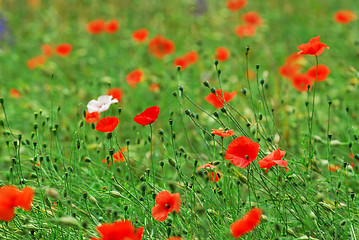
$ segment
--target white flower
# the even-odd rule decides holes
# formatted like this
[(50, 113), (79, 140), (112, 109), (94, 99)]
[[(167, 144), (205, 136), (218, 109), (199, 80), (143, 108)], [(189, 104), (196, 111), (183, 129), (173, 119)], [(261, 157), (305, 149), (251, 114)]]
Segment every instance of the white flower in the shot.
[(119, 101), (116, 99), (112, 99), (112, 96), (107, 95), (103, 95), (103, 96), (98, 97), (98, 100), (91, 100), (87, 105), (88, 111), (89, 113), (96, 112), (103, 112), (109, 109), (109, 108), (112, 103), (116, 103)]

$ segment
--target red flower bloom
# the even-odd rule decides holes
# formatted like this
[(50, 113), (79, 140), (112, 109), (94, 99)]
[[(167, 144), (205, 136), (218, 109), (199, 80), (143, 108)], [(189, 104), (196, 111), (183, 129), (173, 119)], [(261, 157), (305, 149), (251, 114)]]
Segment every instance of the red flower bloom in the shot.
[(146, 41), (146, 40), (149, 35), (149, 31), (147, 29), (143, 28), (144, 29), (141, 29), (134, 31), (132, 35), (132, 39), (136, 42), (137, 42), (141, 43)]
[(241, 168), (245, 168), (254, 160), (255, 160), (258, 154), (259, 150), (259, 144), (244, 136), (242, 136), (237, 138), (230, 143), (227, 148), (226, 153), (224, 158), (228, 160), (234, 165)]
[(234, 135), (233, 130), (228, 130), (224, 131), (221, 129), (212, 129), (212, 130), (211, 134), (216, 135), (223, 137), (227, 137), (232, 136)]
[[(125, 160), (125, 159), (122, 153), (123, 152), (127, 149), (124, 148), (122, 149), (120, 150), (122, 151), (119, 151), (113, 154), (113, 160), (114, 164), (116, 162), (124, 162)], [(107, 159), (105, 157), (102, 161), (102, 163), (107, 163)], [(109, 166), (110, 166), (112, 162), (111, 158), (108, 165)]]
[(159, 84), (155, 83), (152, 83), (151, 85), (150, 83), (149, 90), (153, 92), (157, 92), (161, 89), (160, 88)]
[(160, 35), (157, 35), (157, 36), (153, 38), (149, 41), (148, 48), (148, 52), (153, 55), (157, 58), (161, 59), (165, 57), (170, 54), (174, 53), (175, 49), (175, 47), (174, 42)]
[(306, 74), (304, 74), (300, 73), (300, 74), (295, 75), (292, 80), (292, 84), (294, 87), (296, 89), (301, 92), (305, 92), (308, 91), (308, 87), (306, 86), (310, 85), (310, 89), (309, 87), (310, 90), (314, 82), (314, 79)]
[(254, 207), (246, 214), (239, 220), (236, 221), (230, 226), (231, 234), (234, 238), (238, 238), (252, 231), (259, 224), (261, 219), (262, 213), (261, 209)]
[(325, 44), (320, 42), (320, 35), (309, 40), (309, 42), (304, 44), (302, 44), (297, 48), (301, 50), (298, 54), (305, 55), (310, 55), (315, 56), (315, 55), (319, 56), (325, 49), (325, 48), (329, 49), (329, 47)]
[(166, 240), (182, 240), (182, 238), (180, 237), (171, 237)]
[[(219, 176), (215, 170), (214, 171), (208, 172), (209, 180), (211, 182), (216, 181), (217, 183), (220, 179)], [(199, 167), (198, 166), (198, 170), (204, 168), (214, 169), (217, 167), (215, 166), (210, 164), (207, 164), (203, 165)]]
[(30, 187), (24, 187), (20, 192), (16, 186), (8, 185), (9, 186), (4, 186), (0, 187), (0, 220), (5, 221), (11, 221), (13, 218), (15, 214), (14, 209), (15, 207), (19, 207), (25, 210), (26, 211), (30, 211), (34, 195), (34, 190)]
[(87, 111), (86, 109), (86, 114), (85, 121), (88, 123), (96, 123), (100, 118), (100, 114), (99, 112), (95, 112), (89, 113), (88, 109)]
[(341, 10), (337, 12), (336, 12), (334, 16), (334, 21), (340, 24), (347, 24), (356, 19), (356, 15), (353, 11), (347, 10)]
[(252, 37), (254, 36), (256, 32), (256, 28), (255, 26), (246, 24), (247, 25), (239, 25), (237, 26), (235, 31), (237, 36), (240, 38), (248, 37)]
[(142, 239), (143, 231), (143, 227), (141, 227), (136, 230), (135, 228), (129, 220), (122, 220), (112, 223), (104, 223), (96, 228), (97, 232), (99, 233), (101, 237), (99, 238), (91, 238), (91, 240), (140, 240)]
[(181, 202), (180, 198), (180, 194), (178, 193), (171, 194), (170, 192), (166, 191), (161, 191), (156, 197), (155, 202), (156, 200), (156, 204), (152, 209), (152, 216), (153, 216), (155, 220), (162, 222), (166, 220), (169, 213), (173, 212), (174, 211), (178, 213), (180, 209)]
[(340, 165), (331, 164), (329, 167), (329, 169), (332, 173), (333, 172), (337, 171), (341, 169)]
[(323, 64), (319, 64), (318, 67), (318, 74), (317, 71), (317, 67), (315, 66), (311, 67), (307, 72), (307, 75), (314, 79), (316, 79), (316, 81), (322, 81), (326, 80), (326, 79), (330, 73), (330, 68)]
[(178, 57), (174, 59), (174, 64), (176, 67), (179, 66), (181, 67), (181, 71), (182, 70), (186, 69), (189, 65), (189, 63), (185, 57)]
[(135, 88), (137, 84), (137, 83), (141, 82), (143, 78), (143, 74), (142, 70), (138, 69), (136, 69), (129, 73), (126, 77), (126, 82), (133, 88)]
[(133, 119), (135, 122), (141, 125), (147, 125), (152, 123), (156, 121), (158, 117), (160, 110), (160, 108), (156, 106), (153, 106), (146, 109), (146, 110), (138, 115), (136, 115)]
[(108, 33), (113, 34), (118, 31), (119, 27), (119, 25), (118, 21), (114, 19), (115, 20), (112, 20), (105, 24), (104, 31)]
[(62, 57), (67, 57), (65, 56), (69, 55), (72, 50), (72, 45), (68, 43), (62, 43), (64, 44), (59, 44), (55, 49), (55, 51), (58, 55)]
[(42, 66), (41, 65), (45, 64), (46, 60), (47, 59), (43, 56), (37, 56), (39, 57), (35, 57), (27, 61), (27, 65), (29, 69), (33, 70), (34, 69), (38, 66)]
[(304, 60), (304, 56), (298, 54), (298, 52), (295, 52), (293, 53), (286, 58), (285, 63), (287, 65), (300, 65), (300, 63)]
[(117, 126), (119, 122), (119, 119), (116, 117), (103, 117), (96, 125), (96, 130), (102, 132), (112, 132)]
[(43, 44), (42, 47), (42, 51), (44, 55), (44, 56), (49, 57), (53, 56), (52, 55), (52, 49), (51, 45), (47, 44)]
[(228, 0), (226, 5), (228, 9), (232, 11), (236, 11), (241, 9), (246, 6), (247, 0)]
[(194, 50), (193, 50), (189, 52), (184, 55), (184, 57), (190, 65), (191, 64), (195, 64), (197, 62), (198, 58), (198, 53)]
[(258, 162), (260, 168), (266, 168), (265, 174), (272, 166), (276, 165), (280, 165), (278, 166), (285, 167), (288, 171), (288, 168), (286, 167), (288, 164), (288, 162), (284, 160), (280, 160), (285, 156), (286, 152), (285, 151), (281, 151), (279, 147), (277, 150), (275, 150), (271, 153)]
[(230, 56), (230, 52), (227, 48), (223, 47), (218, 47), (216, 50), (215, 58), (219, 61), (222, 62), (226, 61)]
[(222, 92), (219, 88), (218, 90), (217, 88), (216, 93), (217, 94), (211, 93), (205, 97), (205, 100), (209, 103), (213, 105), (214, 107), (218, 109), (223, 108), (224, 104), (224, 102), (227, 102), (231, 101), (236, 95), (237, 93), (236, 91), (228, 92), (224, 91), (223, 93), (224, 97), (224, 101), (223, 100)]
[(118, 101), (118, 103), (120, 103), (122, 99), (123, 93), (121, 89), (119, 88), (112, 88), (107, 91), (107, 95), (112, 96), (112, 99), (117, 99)]
[(280, 75), (285, 78), (292, 78), (298, 74), (301, 69), (302, 68), (298, 65), (294, 64), (286, 64), (281, 66), (280, 65), (279, 71)]
[(11, 89), (10, 90), (10, 96), (14, 98), (21, 99), (22, 97), (22, 95), (17, 89), (13, 88)]
[(249, 25), (255, 26), (259, 26), (263, 24), (263, 20), (259, 15), (258, 13), (254, 12), (249, 12), (242, 15), (242, 20)]
[(103, 32), (105, 28), (106, 23), (105, 20), (101, 19), (97, 19), (88, 23), (87, 27), (87, 31), (91, 34), (99, 34)]

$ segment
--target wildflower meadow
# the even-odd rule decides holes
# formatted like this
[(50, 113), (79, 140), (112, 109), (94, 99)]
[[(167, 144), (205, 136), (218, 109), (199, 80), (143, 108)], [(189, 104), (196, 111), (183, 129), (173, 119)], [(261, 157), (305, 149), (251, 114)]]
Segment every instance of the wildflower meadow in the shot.
[(0, 239), (24, 239), (160, 240), (297, 239), (318, 239), (359, 240), (359, 128), (359, 3), (355, 0), (328, 1), (310, 0), (295, 1), (275, 0), (184, 0), (180, 1), (106, 0), (0, 0)]

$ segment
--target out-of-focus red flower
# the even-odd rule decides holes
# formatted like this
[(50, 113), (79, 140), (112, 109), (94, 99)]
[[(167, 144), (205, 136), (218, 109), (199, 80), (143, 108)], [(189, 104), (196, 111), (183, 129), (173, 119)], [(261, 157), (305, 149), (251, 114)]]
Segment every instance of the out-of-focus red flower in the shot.
[(27, 64), (28, 68), (32, 70), (39, 66), (41, 66), (45, 64), (46, 60), (47, 59), (43, 56), (36, 56), (38, 57), (31, 58), (31, 59), (27, 61)]
[(19, 99), (23, 98), (22, 97), (22, 95), (17, 89), (13, 88), (9, 90), (11, 91), (9, 92), (11, 97)]
[(166, 240), (182, 240), (182, 238), (180, 237), (171, 237)]
[(62, 57), (65, 57), (69, 55), (72, 50), (72, 45), (68, 43), (61, 43), (63, 44), (59, 44), (55, 49), (56, 54)]
[(299, 55), (298, 52), (295, 52), (293, 53), (286, 58), (285, 63), (287, 65), (301, 65), (301, 62), (304, 61), (304, 57), (303, 55)]
[(323, 64), (319, 64), (318, 67), (318, 72), (316, 66), (312, 66), (307, 72), (307, 75), (314, 79), (316, 79), (316, 81), (325, 81), (330, 73), (330, 71), (329, 67)]
[[(113, 154), (113, 160), (114, 164), (116, 162), (124, 162), (125, 160), (125, 159), (122, 153), (123, 152), (127, 149), (126, 148), (122, 148), (121, 151), (119, 151)], [(107, 159), (105, 157), (102, 161), (102, 163), (107, 163)], [(111, 158), (108, 164), (108, 166), (110, 166), (112, 162)]]
[(236, 91), (228, 92), (224, 91), (223, 93), (224, 97), (224, 101), (223, 100), (222, 92), (221, 89), (217, 89), (216, 92), (216, 94), (212, 93), (211, 93), (205, 97), (205, 100), (209, 103), (213, 105), (214, 107), (218, 109), (223, 108), (224, 104), (224, 102), (227, 102), (231, 101), (236, 95), (237, 93)]
[(137, 84), (141, 82), (143, 78), (143, 74), (142, 70), (138, 69), (136, 69), (129, 73), (126, 77), (126, 82), (133, 88), (135, 88)]
[(235, 221), (230, 227), (231, 234), (234, 238), (238, 238), (250, 232), (255, 229), (255, 227), (259, 224), (261, 219), (262, 213), (261, 209), (254, 207), (239, 220)]
[(305, 92), (308, 91), (308, 85), (310, 86), (309, 90), (311, 89), (314, 82), (314, 79), (306, 74), (300, 73), (298, 74), (296, 74), (292, 79), (292, 84), (294, 87), (296, 89), (301, 92)]
[(212, 130), (211, 134), (216, 135), (223, 137), (229, 137), (234, 135), (233, 129), (224, 131), (221, 129), (212, 129)]
[(175, 51), (175, 47), (174, 42), (160, 35), (157, 35), (157, 36), (153, 38), (149, 41), (148, 48), (148, 52), (153, 55), (157, 58), (162, 59), (168, 55), (174, 53)]
[(260, 168), (266, 168), (265, 174), (272, 166), (278, 165), (282, 167), (285, 167), (288, 171), (288, 168), (286, 167), (288, 164), (288, 162), (281, 159), (285, 156), (286, 152), (285, 151), (281, 151), (279, 147), (277, 150), (275, 150), (271, 153), (258, 162)]
[(236, 34), (239, 38), (249, 37), (253, 37), (256, 33), (256, 27), (254, 25), (250, 25), (246, 24), (244, 25), (238, 25), (235, 30)]
[(119, 24), (117, 20), (114, 19), (110, 21), (105, 24), (104, 31), (108, 33), (113, 34), (118, 31), (119, 27)]
[(356, 15), (353, 11), (347, 10), (341, 10), (337, 12), (336, 12), (334, 16), (334, 21), (340, 24), (347, 24), (351, 22), (356, 19)]
[(117, 126), (119, 122), (119, 119), (116, 117), (105, 117), (98, 121), (98, 122), (95, 129), (98, 131), (103, 132), (112, 132)]
[(297, 75), (301, 69), (301, 66), (294, 64), (286, 64), (279, 67), (279, 72), (282, 77), (290, 79)]
[(162, 222), (166, 220), (169, 213), (173, 212), (174, 210), (177, 214), (179, 212), (181, 203), (180, 196), (180, 194), (178, 193), (171, 194), (170, 192), (166, 191), (161, 191), (156, 197), (155, 202), (156, 200), (156, 204), (152, 209), (152, 215), (155, 220)]
[(219, 61), (222, 62), (226, 61), (230, 56), (230, 52), (227, 48), (223, 47), (220, 47), (216, 48), (215, 58)]
[(187, 52), (184, 56), (184, 57), (190, 65), (191, 64), (195, 64), (197, 62), (198, 58), (198, 53), (194, 50)]
[(258, 154), (259, 150), (259, 144), (244, 136), (242, 136), (237, 138), (230, 143), (227, 148), (226, 153), (224, 158), (229, 161), (234, 165), (241, 168), (245, 168), (254, 160), (255, 160)]
[(135, 122), (141, 125), (148, 125), (156, 121), (158, 117), (160, 110), (160, 108), (156, 106), (153, 106), (146, 109), (146, 110), (138, 115), (136, 115), (133, 119)]
[(301, 50), (298, 54), (305, 55), (319, 56), (320, 54), (324, 52), (325, 48), (329, 49), (329, 47), (325, 44), (320, 42), (320, 35), (309, 40), (309, 42), (304, 44), (302, 44), (297, 48)]
[(91, 238), (91, 240), (140, 240), (142, 239), (143, 231), (143, 227), (141, 227), (136, 230), (135, 228), (129, 220), (123, 220), (112, 223), (104, 223), (101, 225), (96, 227), (97, 232), (99, 233), (101, 237), (99, 238)]
[(198, 59), (198, 55), (196, 51), (193, 50), (187, 53), (182, 56), (178, 57), (174, 59), (174, 65), (176, 66), (180, 66), (182, 71), (183, 70), (185, 69), (190, 65), (196, 63)]
[(246, 6), (247, 0), (228, 0), (226, 4), (227, 8), (232, 11), (237, 11), (241, 9)]
[(246, 13), (242, 15), (242, 19), (247, 25), (258, 26), (262, 25), (263, 24), (263, 20), (259, 15), (258, 13), (254, 12), (250, 12)]
[(178, 57), (174, 59), (174, 64), (177, 68), (177, 66), (181, 67), (181, 71), (182, 70), (186, 69), (189, 65), (189, 63), (186, 58), (181, 56), (182, 57)]
[(0, 220), (3, 221), (10, 221), (14, 218), (15, 212), (14, 208), (19, 207), (25, 210), (26, 211), (30, 211), (33, 200), (34, 194), (34, 190), (30, 187), (24, 187), (20, 192), (17, 187), (12, 185), (7, 185), (9, 186), (4, 186), (0, 187)]
[(332, 172), (334, 172), (339, 170), (342, 168), (338, 165), (332, 164), (329, 166), (329, 170)]
[(95, 112), (89, 113), (88, 109), (87, 111), (86, 109), (86, 115), (85, 120), (86, 122), (91, 124), (92, 123), (96, 123), (100, 118), (100, 114), (99, 112)]
[(134, 31), (132, 35), (132, 39), (136, 42), (142, 43), (146, 41), (146, 40), (149, 35), (149, 31), (147, 29), (143, 28), (144, 29), (141, 29)]
[(153, 92), (157, 92), (161, 89), (160, 88), (159, 84), (155, 83), (152, 83), (151, 85), (150, 83), (149, 90)]
[(211, 182), (216, 181), (217, 183), (220, 179), (220, 178), (216, 171), (215, 172), (216, 166), (210, 164), (206, 164), (201, 166), (197, 168), (199, 169), (197, 170), (205, 168), (212, 169), (214, 169), (209, 172), (208, 171), (209, 181)]
[(48, 44), (43, 44), (41, 48), (42, 48), (43, 55), (47, 57), (51, 57), (52, 55), (52, 46)]
[(102, 33), (105, 29), (106, 21), (102, 19), (97, 19), (88, 23), (87, 27), (87, 31), (91, 34), (98, 34)]
[(117, 99), (118, 101), (118, 103), (120, 103), (122, 99), (123, 93), (122, 89), (118, 88), (112, 88), (107, 91), (107, 95), (112, 96), (112, 99)]

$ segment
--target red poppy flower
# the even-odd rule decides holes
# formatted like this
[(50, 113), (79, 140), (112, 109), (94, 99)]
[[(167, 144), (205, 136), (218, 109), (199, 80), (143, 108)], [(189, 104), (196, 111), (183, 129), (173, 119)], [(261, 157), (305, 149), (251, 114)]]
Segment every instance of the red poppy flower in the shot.
[[(116, 162), (124, 162), (125, 160), (125, 159), (122, 153), (123, 152), (127, 149), (123, 148), (122, 147), (121, 151), (119, 151), (113, 154), (113, 160), (114, 164)], [(102, 163), (107, 163), (107, 159), (105, 157), (102, 161)], [(110, 166), (112, 162), (111, 158), (108, 164), (108, 166)]]
[(96, 123), (100, 118), (100, 114), (99, 112), (95, 112), (89, 113), (88, 109), (87, 111), (86, 109), (86, 114), (85, 121), (88, 123)]
[(52, 55), (52, 49), (51, 45), (47, 44), (43, 44), (42, 47), (42, 51), (44, 55), (44, 56), (49, 57), (53, 56)]
[(15, 214), (14, 208), (19, 207), (25, 210), (26, 211), (30, 211), (34, 195), (34, 190), (30, 187), (24, 187), (20, 192), (16, 186), (8, 185), (9, 186), (4, 186), (0, 187), (0, 220), (4, 221), (8, 221), (12, 220)]
[(138, 115), (136, 115), (133, 119), (135, 122), (141, 125), (148, 125), (156, 121), (158, 117), (160, 110), (160, 108), (156, 106), (153, 106), (146, 109), (146, 110)]
[(242, 136), (237, 138), (230, 143), (227, 148), (226, 153), (224, 158), (228, 160), (234, 165), (241, 168), (245, 168), (254, 160), (255, 160), (258, 154), (259, 150), (259, 144), (244, 136)]
[(291, 79), (292, 78), (298, 74), (301, 69), (302, 68), (298, 65), (294, 64), (286, 64), (279, 67), (279, 72), (282, 77)]
[(88, 23), (87, 27), (87, 31), (91, 34), (99, 34), (103, 32), (105, 28), (106, 23), (105, 20), (101, 19), (97, 19)]
[(232, 136), (234, 135), (233, 128), (232, 130), (228, 130), (224, 131), (221, 129), (212, 129), (212, 130), (211, 134), (216, 135), (223, 137), (227, 137)]
[(137, 84), (137, 83), (141, 82), (143, 78), (143, 74), (142, 70), (138, 69), (136, 69), (129, 73), (126, 77), (126, 82), (133, 88), (135, 88)]
[(22, 95), (17, 89), (13, 88), (11, 89), (10, 90), (10, 96), (14, 98), (21, 99), (22, 97)]
[(157, 36), (153, 38), (149, 41), (148, 48), (148, 52), (153, 55), (157, 58), (161, 59), (165, 57), (170, 54), (174, 53), (175, 49), (175, 47), (174, 42), (160, 35), (157, 35)]
[(118, 21), (114, 19), (115, 20), (112, 20), (105, 24), (104, 31), (108, 33), (113, 34), (118, 31), (119, 27), (119, 25)]
[(132, 35), (132, 39), (136, 42), (137, 42), (141, 43), (146, 41), (146, 40), (149, 35), (149, 31), (147, 29), (143, 28), (144, 29), (141, 29), (134, 31)]
[(153, 92), (157, 92), (161, 89), (160, 88), (159, 84), (155, 83), (152, 83), (151, 85), (150, 83), (149, 90)]
[(265, 174), (272, 166), (276, 165), (280, 165), (278, 166), (285, 167), (288, 171), (288, 168), (286, 167), (288, 164), (288, 162), (284, 160), (280, 160), (285, 156), (286, 152), (285, 151), (281, 151), (279, 147), (277, 150), (275, 150), (271, 153), (258, 162), (260, 168), (266, 168)]
[[(213, 105), (214, 107), (218, 109), (223, 108), (224, 105), (222, 93), (221, 89), (217, 89), (216, 92), (216, 93), (217, 94), (211, 93), (205, 97), (205, 100), (209, 103)], [(223, 93), (224, 97), (224, 101), (227, 102), (231, 101), (236, 95), (237, 93), (236, 91), (228, 92), (224, 91)]]
[(235, 221), (230, 227), (231, 234), (234, 238), (238, 238), (250, 232), (255, 229), (255, 227), (259, 224), (261, 219), (262, 213), (261, 209), (254, 207), (239, 220)]
[(310, 55), (315, 56), (315, 55), (319, 56), (325, 49), (325, 48), (329, 49), (329, 47), (325, 44), (320, 42), (320, 35), (309, 40), (309, 42), (304, 44), (302, 44), (297, 48), (301, 50), (298, 54), (305, 55)]
[(190, 65), (191, 64), (195, 64), (197, 62), (198, 58), (198, 53), (194, 50), (193, 50), (189, 52), (184, 55), (184, 57)]
[(292, 84), (294, 87), (296, 89), (301, 92), (305, 92), (308, 91), (308, 85), (310, 86), (309, 90), (311, 89), (314, 82), (314, 79), (306, 74), (301, 73), (296, 75), (292, 78)]
[[(217, 183), (220, 179), (219, 176), (215, 170), (214, 170), (210, 172), (208, 172), (209, 180), (211, 182), (216, 181)], [(214, 169), (217, 167), (215, 166), (210, 164), (207, 164), (203, 165), (199, 167), (198, 166), (198, 170), (204, 168)]]
[(334, 172), (339, 170), (342, 168), (338, 165), (332, 164), (329, 166), (329, 170), (332, 172)]
[(255, 35), (256, 31), (256, 27), (252, 25), (244, 24), (246, 25), (239, 25), (237, 26), (235, 31), (237, 36), (240, 38), (249, 37), (253, 37)]
[(226, 5), (229, 10), (233, 11), (237, 11), (241, 9), (246, 6), (247, 0), (228, 0)]
[(176, 67), (179, 66), (181, 67), (181, 71), (182, 70), (186, 69), (189, 65), (189, 63), (185, 57), (178, 57), (174, 59), (174, 64)]
[(156, 204), (152, 209), (152, 215), (155, 220), (162, 222), (166, 220), (169, 213), (173, 212), (174, 211), (178, 213), (180, 209), (181, 202), (180, 198), (180, 194), (178, 193), (171, 194), (170, 192), (166, 191), (161, 191), (156, 197), (155, 202), (156, 200)]
[(223, 47), (220, 47), (216, 48), (215, 58), (219, 61), (222, 62), (226, 61), (230, 56), (230, 52), (227, 48)]
[(356, 19), (356, 15), (353, 11), (347, 10), (341, 10), (337, 12), (336, 12), (334, 16), (334, 21), (340, 24), (347, 24)]
[(122, 89), (118, 88), (112, 88), (107, 91), (107, 95), (112, 96), (112, 99), (117, 99), (118, 101), (118, 103), (120, 103), (122, 99), (123, 93)]
[(58, 55), (62, 57), (67, 57), (65, 56), (69, 55), (72, 50), (72, 45), (68, 43), (62, 43), (64, 44), (59, 44), (55, 49), (55, 51)]
[(43, 65), (44, 63), (45, 65), (46, 59), (44, 56), (37, 56), (39, 57), (35, 57), (27, 61), (27, 64), (28, 68), (32, 70), (39, 66)]
[(301, 62), (304, 61), (304, 56), (298, 54), (298, 52), (295, 52), (293, 53), (286, 58), (285, 63), (287, 65), (301, 65)]
[(182, 240), (182, 238), (180, 237), (171, 237), (166, 240)]
[(255, 26), (259, 26), (263, 24), (263, 20), (259, 15), (258, 13), (254, 12), (249, 12), (242, 15), (242, 20), (249, 25)]
[(123, 220), (112, 223), (104, 223), (101, 225), (96, 227), (97, 232), (99, 233), (101, 237), (99, 238), (91, 238), (91, 240), (140, 240), (142, 239), (143, 231), (143, 227), (141, 227), (136, 230), (135, 228), (129, 220)]
[(322, 81), (326, 80), (326, 79), (330, 73), (330, 68), (323, 64), (319, 64), (318, 67), (318, 73), (317, 71), (317, 67), (315, 66), (311, 67), (307, 72), (307, 75), (314, 79), (316, 79), (316, 81)]
[(96, 125), (96, 130), (102, 132), (112, 132), (117, 126), (119, 122), (119, 119), (116, 117), (103, 117)]

